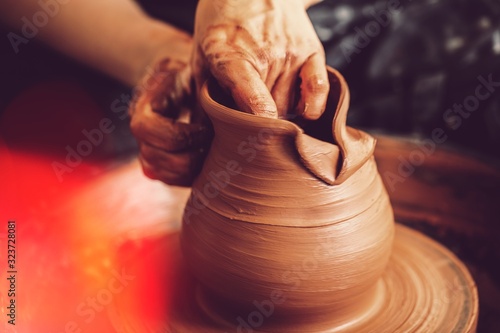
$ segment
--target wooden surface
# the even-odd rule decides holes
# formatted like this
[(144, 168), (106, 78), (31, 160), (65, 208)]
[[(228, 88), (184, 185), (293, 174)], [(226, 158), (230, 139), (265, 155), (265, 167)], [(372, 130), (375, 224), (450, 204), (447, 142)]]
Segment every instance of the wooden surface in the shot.
[[(397, 217), (399, 221), (424, 221), (430, 224), (447, 228), (456, 232), (483, 237), (492, 236), (492, 230), (498, 235), (500, 224), (494, 223), (500, 221), (500, 208), (497, 204), (500, 200), (500, 164), (495, 165), (493, 161), (481, 161), (458, 151), (443, 149), (438, 145), (435, 152), (429, 155), (425, 153), (419, 155), (426, 157), (421, 165), (411, 163), (410, 155), (424, 151), (422, 141), (412, 141), (402, 138), (379, 137), (375, 154), (379, 169), (388, 191)], [(400, 174), (398, 168), (407, 164), (401, 161), (408, 161), (413, 168), (413, 172)], [(390, 180), (394, 175), (402, 177), (395, 180)]]
[(496, 333), (500, 324), (500, 269), (498, 265), (500, 259), (500, 161), (488, 159), (456, 148), (451, 148), (444, 144), (436, 144), (436, 150), (430, 154), (426, 154), (422, 165), (415, 167), (414, 172), (392, 188), (388, 181), (388, 173), (397, 174), (402, 160), (408, 161), (412, 152), (421, 151), (424, 145), (422, 141), (399, 137), (379, 136), (375, 155), (380, 172), (388, 190), (397, 221), (420, 231), (430, 236), (453, 251), (467, 266), (478, 286), (480, 306), (478, 333)]

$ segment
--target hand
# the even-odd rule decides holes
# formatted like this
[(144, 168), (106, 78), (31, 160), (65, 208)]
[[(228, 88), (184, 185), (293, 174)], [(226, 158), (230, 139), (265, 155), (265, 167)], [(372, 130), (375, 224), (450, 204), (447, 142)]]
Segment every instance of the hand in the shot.
[(324, 112), (329, 88), (324, 51), (304, 8), (304, 3), (311, 3), (315, 1), (293, 0), (270, 0), (248, 1), (226, 0), (201, 0), (198, 6), (195, 23), (195, 46), (192, 58), (192, 65), (198, 90), (209, 75), (213, 75), (222, 87), (230, 92), (238, 106), (242, 111), (273, 118), (284, 116), (291, 112), (309, 119), (316, 119)]
[(152, 179), (157, 179), (171, 185), (189, 186), (199, 172), (210, 141), (210, 132), (204, 124), (189, 123), (189, 112), (193, 111), (195, 100), (191, 95), (191, 84), (192, 80), (190, 67), (184, 62), (165, 59), (157, 63), (151, 74), (149, 72), (136, 89), (136, 95), (130, 109), (131, 121), (131, 130), (139, 143), (140, 151), (140, 160), (145, 174)]

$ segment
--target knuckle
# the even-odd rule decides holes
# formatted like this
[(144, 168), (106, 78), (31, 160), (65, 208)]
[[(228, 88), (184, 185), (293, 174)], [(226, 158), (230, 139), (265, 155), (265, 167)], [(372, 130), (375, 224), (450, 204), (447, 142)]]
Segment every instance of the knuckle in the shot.
[(154, 69), (153, 74), (168, 75), (185, 70), (188, 66), (186, 62), (170, 58), (163, 58), (155, 65)]
[[(154, 161), (155, 159), (155, 155), (156, 155), (153, 148), (148, 145), (144, 144), (141, 144), (140, 147), (140, 151), (141, 157), (144, 161)], [(147, 163), (150, 164), (149, 162)]]
[(329, 89), (329, 83), (327, 79), (323, 76), (318, 74), (313, 74), (315, 75), (309, 76), (305, 82), (305, 87), (307, 91), (315, 95), (328, 93)]
[(140, 113), (137, 113), (132, 116), (130, 123), (130, 128), (133, 135), (139, 140), (144, 140), (147, 136), (148, 138), (148, 129), (147, 122), (149, 121), (145, 115)]
[(273, 47), (266, 45), (261, 47), (253, 48), (249, 51), (251, 55), (247, 57), (247, 61), (249, 66), (253, 66), (255, 68), (260, 72), (267, 69), (269, 65), (275, 61), (277, 57), (275, 52), (273, 52)]
[(128, 112), (131, 118), (139, 116), (144, 112), (144, 107), (147, 97), (143, 90), (139, 88), (141, 87), (140, 86), (136, 86), (133, 91), (133, 95), (132, 99), (130, 103)]
[(184, 173), (188, 171), (190, 166), (190, 162), (189, 158), (190, 157), (185, 154), (181, 153), (182, 154), (170, 154), (167, 159), (167, 163), (169, 170), (178, 173)]
[(212, 50), (218, 48), (222, 45), (226, 44), (228, 38), (228, 34), (232, 31), (231, 25), (227, 23), (220, 24), (214, 25), (208, 28), (201, 39), (200, 46), (204, 53), (208, 53)]
[(280, 66), (285, 66), (293, 63), (299, 58), (299, 54), (296, 49), (284, 48), (276, 48), (268, 52), (267, 58), (265, 63), (267, 66), (275, 64), (280, 64)]
[(174, 131), (172, 131), (170, 138), (170, 144), (174, 147), (181, 149), (179, 148), (184, 148), (191, 140), (191, 136), (188, 130), (177, 125), (178, 126), (174, 126)]
[(285, 53), (285, 62), (289, 63), (300, 58), (301, 57), (301, 53), (297, 48), (293, 47), (290, 47)]
[(140, 159), (141, 164), (144, 175), (149, 178), (155, 180), (159, 179), (159, 176), (157, 171), (156, 168), (155, 168), (145, 160), (143, 156), (141, 156)]
[(192, 181), (190, 174), (186, 173), (186, 170), (182, 170), (176, 171), (171, 165), (165, 168), (161, 167), (156, 164), (148, 162), (148, 159), (141, 155), (141, 163), (144, 175), (149, 178), (153, 180), (159, 180), (169, 185), (178, 186), (189, 186)]
[(160, 180), (167, 184), (175, 186), (187, 186), (191, 185), (192, 181), (193, 181), (194, 177), (190, 172), (185, 170), (179, 171), (169, 170), (165, 170), (160, 176)]

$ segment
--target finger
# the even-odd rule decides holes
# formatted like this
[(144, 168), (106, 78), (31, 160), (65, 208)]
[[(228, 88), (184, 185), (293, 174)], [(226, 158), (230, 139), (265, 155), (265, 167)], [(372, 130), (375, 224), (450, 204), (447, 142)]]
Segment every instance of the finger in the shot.
[(273, 91), (272, 90), (276, 83), (282, 75), (284, 73), (289, 71), (292, 56), (285, 52), (279, 55), (278, 51), (275, 51), (277, 55), (273, 57), (270, 54), (268, 64), (259, 70), (260, 76), (265, 83), (269, 91)]
[(168, 184), (173, 185), (189, 186), (200, 171), (205, 154), (203, 150), (199, 150), (176, 153), (169, 153), (158, 149), (152, 146), (145, 144), (141, 144), (140, 149), (140, 160), (145, 174), (150, 178), (160, 180)]
[(157, 63), (154, 68), (148, 68), (146, 77), (140, 83), (136, 88), (137, 98), (144, 104), (150, 103), (153, 111), (167, 117), (176, 118), (180, 109), (179, 106), (185, 104), (187, 97), (191, 95), (190, 86), (191, 74), (190, 67), (186, 64), (182, 62), (173, 60), (166, 58)]
[(153, 112), (148, 104), (146, 105), (133, 115), (131, 122), (131, 130), (138, 140), (166, 151), (174, 152), (202, 146), (206, 143), (210, 133), (206, 127), (200, 124), (192, 124), (176, 122), (172, 119), (163, 117)]
[[(193, 69), (193, 74), (195, 85), (194, 89), (196, 93), (195, 95), (198, 99), (202, 85), (209, 79), (210, 73), (207, 66), (208, 66), (203, 56), (199, 47), (194, 51), (191, 61), (191, 65)], [(193, 123), (210, 124), (208, 117), (205, 112), (201, 107), (199, 102), (192, 107), (192, 112), (191, 119)]]
[(151, 99), (150, 105), (153, 112), (163, 115), (165, 117), (177, 119), (178, 118), (181, 108), (177, 106), (175, 100), (163, 93), (159, 93), (154, 96)]
[(278, 116), (282, 118), (286, 116), (294, 105), (295, 99), (295, 93), (297, 89), (297, 80), (298, 70), (289, 70), (281, 75), (276, 82), (271, 92), (273, 98), (276, 104), (278, 112)]
[(205, 150), (204, 148), (199, 148), (186, 151), (173, 153), (164, 151), (158, 148), (145, 143), (140, 143), (140, 155), (146, 160), (157, 165), (162, 168), (178, 174), (187, 173), (191, 173), (199, 167), (198, 163)]
[(260, 116), (272, 118), (277, 118), (277, 107), (268, 88), (260, 76), (256, 69), (244, 60), (232, 60), (230, 61), (222, 61), (215, 64), (211, 64), (211, 72), (220, 84), (225, 88), (230, 91), (233, 98), (238, 106), (242, 111)]
[(193, 70), (193, 75), (195, 80), (197, 96), (199, 96), (199, 92), (201, 89), (202, 85), (206, 82), (209, 77), (210, 71), (207, 69), (208, 65), (205, 59), (202, 54), (201, 48), (199, 46), (193, 53), (191, 61), (191, 66)]
[(297, 109), (297, 113), (307, 119), (315, 119), (319, 118), (325, 109), (329, 91), (329, 84), (325, 61), (324, 55), (321, 53), (316, 53), (306, 60), (300, 71), (301, 85), (300, 89), (301, 93), (301, 97)]
[(169, 185), (180, 186), (191, 186), (194, 178), (189, 175), (185, 174), (180, 175), (172, 172), (167, 169), (160, 168), (155, 164), (148, 161), (141, 157), (139, 159), (144, 173), (148, 178), (161, 181)]

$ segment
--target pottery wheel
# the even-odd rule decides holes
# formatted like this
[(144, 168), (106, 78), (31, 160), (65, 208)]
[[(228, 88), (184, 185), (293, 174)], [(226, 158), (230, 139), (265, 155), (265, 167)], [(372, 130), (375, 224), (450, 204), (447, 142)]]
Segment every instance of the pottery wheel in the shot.
[[(177, 284), (170, 308), (161, 326), (147, 323), (147, 319), (136, 314), (117, 297), (110, 312), (118, 332), (207, 333), (238, 332), (246, 333), (257, 332), (346, 333), (357, 332), (375, 333), (406, 332), (436, 332), (440, 333), (455, 332), (475, 332), (478, 310), (478, 298), (475, 284), (465, 266), (448, 250), (436, 242), (418, 232), (397, 224), (393, 252), (387, 268), (376, 288), (376, 299), (360, 317), (340, 327), (304, 326), (283, 324), (278, 328), (264, 330), (258, 325), (260, 319), (271, 320), (272, 314), (269, 318), (257, 315), (248, 319), (249, 312), (241, 315), (248, 326), (242, 328), (235, 317), (223, 318), (206, 308), (198, 283), (191, 277), (182, 263), (182, 257), (178, 244), (178, 233), (171, 234), (167, 242), (158, 242), (159, 247), (171, 247), (175, 261), (168, 272), (160, 270), (159, 274), (171, 274), (175, 272)], [(165, 277), (159, 276), (160, 280)]]

